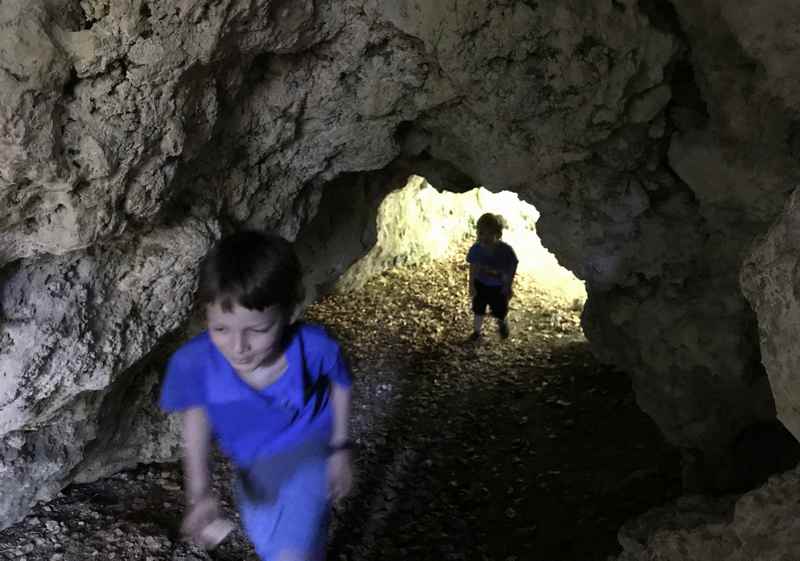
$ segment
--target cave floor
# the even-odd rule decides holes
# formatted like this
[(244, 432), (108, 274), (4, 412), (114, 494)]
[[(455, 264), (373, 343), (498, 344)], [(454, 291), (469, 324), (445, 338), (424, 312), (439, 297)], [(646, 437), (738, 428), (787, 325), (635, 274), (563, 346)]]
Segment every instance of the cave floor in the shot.
[[(328, 296), (308, 310), (307, 319), (324, 324), (343, 341), (355, 374), (353, 433), (359, 444), (356, 462), (358, 476), (353, 495), (335, 509), (329, 558), (333, 561), (402, 560), (583, 561), (604, 560), (617, 553), (616, 531), (624, 521), (680, 494), (678, 453), (665, 443), (651, 420), (637, 408), (627, 376), (594, 360), (578, 326), (579, 311), (542, 293), (532, 279), (520, 275), (510, 314), (511, 338), (501, 341), (490, 323), (480, 344), (464, 342), (472, 327), (466, 291), (467, 270), (459, 256), (444, 262), (392, 269), (351, 294)], [(181, 516), (180, 465), (145, 465), (90, 484), (71, 486), (50, 503), (38, 505), (28, 518), (0, 533), (0, 558), (27, 561), (140, 560), (256, 560), (240, 532), (210, 554), (182, 542), (177, 531)], [(232, 510), (226, 483), (229, 469), (223, 465), (216, 478), (225, 510)]]

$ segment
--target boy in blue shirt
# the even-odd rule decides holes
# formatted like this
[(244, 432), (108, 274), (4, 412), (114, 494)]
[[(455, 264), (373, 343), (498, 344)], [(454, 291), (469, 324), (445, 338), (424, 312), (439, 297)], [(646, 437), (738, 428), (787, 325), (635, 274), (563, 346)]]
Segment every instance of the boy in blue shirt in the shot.
[(479, 218), (476, 225), (477, 241), (470, 248), (466, 258), (470, 266), (469, 287), (474, 317), (473, 332), (469, 339), (475, 341), (479, 340), (487, 307), (497, 320), (500, 336), (505, 339), (510, 335), (507, 320), (508, 304), (513, 292), (513, 283), (517, 268), (518, 260), (512, 247), (501, 240), (504, 223), (502, 216), (486, 213)]
[(262, 561), (319, 561), (324, 560), (331, 501), (345, 496), (352, 486), (352, 467), (348, 435), (351, 375), (337, 342), (318, 326), (289, 323), (302, 294), (301, 267), (291, 245), (283, 238), (247, 230), (220, 240), (201, 266), (197, 301), (206, 313), (208, 329), (185, 344), (170, 358), (159, 404), (166, 412), (183, 411), (184, 468), (187, 509), (182, 530), (195, 541), (211, 547), (222, 538), (208, 528), (220, 528), (216, 498), (210, 493), (209, 452), (212, 433), (221, 448), (239, 470), (234, 490), (244, 528)]

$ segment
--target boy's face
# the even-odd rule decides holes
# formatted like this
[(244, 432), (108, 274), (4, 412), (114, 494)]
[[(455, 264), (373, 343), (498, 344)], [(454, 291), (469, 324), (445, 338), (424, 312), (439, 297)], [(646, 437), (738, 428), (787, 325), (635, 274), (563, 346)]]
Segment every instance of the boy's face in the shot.
[(207, 306), (207, 319), (209, 334), (212, 341), (238, 374), (247, 374), (263, 364), (269, 364), (278, 358), (283, 350), (281, 344), (286, 321), (284, 310), (277, 305), (271, 306), (262, 311), (245, 308), (237, 304), (228, 312), (224, 311), (217, 301)]
[(479, 244), (485, 247), (491, 247), (496, 244), (500, 237), (496, 232), (488, 228), (477, 228), (477, 239)]

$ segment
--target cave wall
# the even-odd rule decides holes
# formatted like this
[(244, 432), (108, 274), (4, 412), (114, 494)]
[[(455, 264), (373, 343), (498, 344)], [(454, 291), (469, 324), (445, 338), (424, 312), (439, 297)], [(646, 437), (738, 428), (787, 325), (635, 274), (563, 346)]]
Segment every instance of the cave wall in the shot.
[(796, 390), (800, 385), (800, 353), (798, 345), (800, 338), (800, 257), (800, 191), (795, 190), (792, 195), (782, 215), (763, 237), (758, 238), (751, 248), (741, 272), (741, 281), (747, 296), (757, 313), (759, 320), (759, 336), (763, 360), (766, 366), (775, 401), (778, 419), (800, 441), (800, 396)]
[[(711, 1), (695, 2), (676, 0), (673, 4), (679, 29), (690, 48), (687, 54), (697, 91), (690, 92), (680, 74), (673, 90), (683, 92), (667, 112), (675, 131), (670, 137), (666, 163), (679, 181), (691, 191), (690, 219), (671, 226), (673, 243), (682, 244), (688, 223), (694, 223), (694, 239), (680, 250), (680, 258), (656, 275), (641, 270), (630, 288), (617, 286), (587, 307), (587, 332), (594, 341), (605, 340), (615, 359), (631, 366), (639, 403), (678, 444), (695, 443), (704, 453), (694, 455), (699, 487), (724, 485), (732, 467), (729, 444), (744, 427), (772, 416), (772, 390), (762, 373), (755, 318), (739, 287), (739, 271), (755, 236), (764, 231), (780, 212), (788, 194), (797, 184), (799, 173), (796, 132), (798, 93), (793, 77), (797, 63), (795, 46), (799, 7), (788, 3)], [(628, 340), (627, 352), (618, 342)], [(702, 108), (706, 117), (695, 114)], [(656, 377), (665, 383), (652, 384)]]
[[(800, 6), (791, 2), (675, 2), (693, 46), (692, 59), (711, 117), (707, 126), (693, 134), (676, 137), (670, 155), (676, 170), (697, 194), (707, 223), (715, 228), (717, 255), (731, 254), (734, 264), (726, 275), (738, 274), (738, 281), (758, 320), (757, 340), (779, 420), (795, 439), (800, 439), (800, 401), (797, 396), (798, 350), (798, 280), (800, 217), (798, 202), (798, 106), (800, 100), (797, 77)], [(681, 499), (675, 504), (654, 510), (624, 526), (618, 536), (624, 551), (618, 561), (681, 559), (685, 558), (765, 561), (800, 557), (797, 540), (798, 468), (773, 476), (764, 484), (740, 496), (733, 495), (714, 500), (698, 496)], [(755, 432), (759, 455), (784, 470), (797, 461), (797, 442), (774, 442), (776, 433), (759, 434)], [(694, 179), (705, 175), (715, 180), (703, 182)]]
[(800, 486), (800, 473), (795, 469), (773, 478), (766, 484), (739, 497), (727, 496), (714, 499), (697, 495), (682, 498), (675, 503), (656, 509), (624, 525), (619, 532), (619, 542), (624, 550), (615, 561), (675, 561), (687, 559), (739, 561), (771, 561), (796, 559), (800, 551), (797, 541), (797, 521), (799, 513), (796, 489)]
[[(188, 325), (196, 264), (219, 233), (242, 224), (273, 229), (295, 239), (313, 219), (326, 187), (365, 189), (358, 177), (408, 162), (438, 162), (491, 189), (514, 189), (540, 210), (539, 232), (547, 246), (588, 285), (585, 330), (600, 355), (632, 372), (639, 402), (673, 442), (698, 451), (699, 462), (714, 467), (741, 427), (774, 414), (770, 389), (759, 363), (755, 316), (741, 294), (737, 278), (745, 249), (777, 215), (797, 174), (796, 91), (791, 22), (798, 9), (788, 3), (715, 1), (557, 0), (360, 1), (196, 0), (8, 0), (0, 4), (0, 310), (0, 527), (20, 517), (34, 500), (46, 498), (71, 481), (92, 479), (134, 462), (174, 458), (177, 442), (151, 404), (161, 362)], [(376, 198), (357, 193), (365, 208), (374, 208)]]

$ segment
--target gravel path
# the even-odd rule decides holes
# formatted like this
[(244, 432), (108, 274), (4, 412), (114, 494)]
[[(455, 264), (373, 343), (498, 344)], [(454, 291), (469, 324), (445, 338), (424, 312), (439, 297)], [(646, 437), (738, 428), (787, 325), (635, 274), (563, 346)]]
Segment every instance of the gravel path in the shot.
[[(491, 324), (479, 345), (464, 342), (471, 328), (465, 284), (466, 270), (457, 257), (448, 262), (393, 269), (353, 294), (329, 296), (308, 310), (308, 319), (327, 325), (344, 343), (357, 378), (353, 425), (359, 448), (357, 457), (358, 479), (354, 494), (336, 510), (329, 559), (333, 561), (453, 560), (532, 561), (600, 561), (617, 552), (616, 530), (626, 520), (679, 494), (678, 454), (665, 443), (651, 421), (636, 407), (627, 376), (596, 362), (580, 332), (577, 311), (542, 294), (531, 279), (520, 278), (512, 306), (510, 339), (500, 341)], [(210, 555), (181, 541), (177, 531), (182, 511), (179, 465), (143, 466), (91, 484), (71, 486), (52, 502), (38, 506), (29, 518), (0, 533), (0, 558), (25, 561), (142, 560), (256, 560), (240, 532)], [(220, 462), (218, 490), (230, 512), (225, 463)]]

